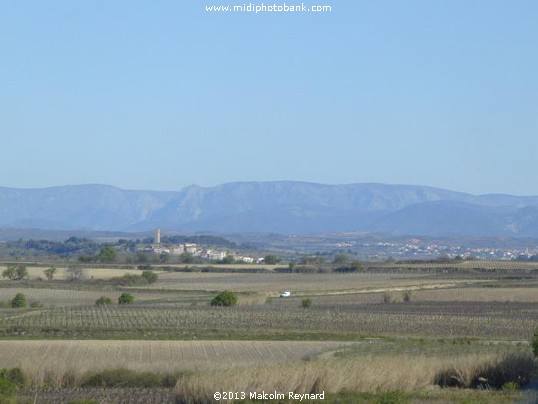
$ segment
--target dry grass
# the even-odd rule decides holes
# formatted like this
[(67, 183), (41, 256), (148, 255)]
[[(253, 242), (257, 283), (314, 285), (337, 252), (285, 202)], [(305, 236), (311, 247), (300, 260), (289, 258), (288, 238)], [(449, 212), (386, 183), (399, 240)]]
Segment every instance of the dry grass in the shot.
[(71, 340), (69, 341), (1, 341), (0, 346), (0, 367), (20, 367), (35, 387), (48, 383), (55, 386), (76, 385), (86, 373), (118, 368), (122, 368), (140, 372), (173, 373), (184, 371), (202, 369), (218, 369), (263, 363), (272, 364), (314, 356), (324, 351), (337, 349), (350, 345), (345, 343), (316, 341), (309, 342), (295, 341), (122, 341)]
[(324, 391), (334, 393), (344, 390), (364, 392), (378, 392), (399, 390), (408, 391), (435, 386), (436, 376), (447, 366), (458, 369), (465, 374), (476, 375), (476, 369), (503, 359), (497, 355), (473, 355), (457, 356), (450, 359), (421, 355), (393, 354), (356, 358), (317, 360), (309, 362), (295, 362), (269, 366), (265, 365), (235, 368), (225, 371), (196, 372), (179, 379), (175, 392), (181, 397), (188, 397), (195, 401), (210, 398), (214, 391), (257, 391), (311, 393)]
[[(110, 279), (116, 277), (120, 277), (126, 274), (135, 274), (140, 275), (141, 271), (134, 269), (118, 269), (96, 268), (85, 268), (84, 272), (88, 279), (92, 278), (95, 279)], [(44, 272), (48, 267), (27, 267), (29, 278), (33, 280), (41, 278), (42, 279), (46, 279)], [(57, 271), (54, 276), (54, 280), (64, 280), (68, 279), (67, 272), (67, 267), (62, 267), (57, 265)], [(0, 273), (4, 271), (7, 268), (4, 266), (0, 266)], [(0, 281), (10, 282), (6, 278), (0, 278)], [(83, 264), (80, 268), (84, 268)]]

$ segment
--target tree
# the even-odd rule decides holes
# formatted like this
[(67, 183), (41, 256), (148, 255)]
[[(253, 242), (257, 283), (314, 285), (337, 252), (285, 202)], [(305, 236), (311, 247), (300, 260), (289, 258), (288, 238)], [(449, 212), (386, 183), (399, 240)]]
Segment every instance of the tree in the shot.
[(54, 276), (57, 271), (57, 269), (53, 264), (51, 267), (45, 270), (44, 269), (44, 274), (48, 280), (52, 280)]
[(80, 267), (76, 266), (70, 266), (67, 270), (67, 275), (68, 279), (74, 282), (85, 278), (86, 277), (86, 273), (84, 269)]
[(192, 253), (188, 252), (183, 252), (179, 257), (179, 261), (180, 263), (189, 264), (197, 263), (198, 259)]
[(112, 299), (110, 298), (105, 296), (101, 296), (100, 298), (96, 300), (95, 304), (98, 306), (104, 305), (108, 305), (112, 304)]
[(110, 246), (104, 246), (106, 247), (102, 247), (98, 256), (98, 261), (104, 263), (114, 263), (116, 260), (117, 253), (116, 249)]
[(217, 263), (224, 264), (233, 264), (235, 263), (235, 259), (234, 256), (230, 255), (227, 255), (221, 260)]
[(158, 279), (158, 275), (152, 271), (146, 270), (144, 272), (143, 270), (141, 277), (145, 279), (148, 283), (155, 283)]
[(28, 271), (26, 265), (20, 264), (19, 264), (16, 269), (17, 277), (20, 280), (24, 279), (28, 277)]
[(137, 262), (142, 263), (147, 263), (149, 260), (148, 255), (145, 253), (140, 251), (136, 253), (136, 258)]
[(319, 264), (323, 264), (325, 261), (324, 257), (318, 254), (313, 255), (303, 256), (301, 260), (301, 263), (306, 265)]
[(22, 264), (8, 264), (6, 270), (3, 271), (2, 276), (7, 278), (11, 280), (21, 280), (27, 277), (28, 273), (26, 265)]
[(118, 304), (122, 305), (125, 304), (132, 304), (134, 301), (134, 296), (128, 293), (122, 293), (122, 294), (118, 299)]
[(165, 263), (169, 261), (170, 255), (169, 253), (165, 252), (164, 252), (159, 255), (159, 262), (161, 263)]
[(15, 297), (12, 299), (11, 303), (11, 307), (14, 308), (23, 308), (27, 306), (25, 295), (21, 293), (17, 293)]
[(347, 253), (343, 252), (338, 252), (335, 256), (333, 262), (335, 264), (341, 265), (346, 264), (349, 262), (349, 257)]
[(278, 256), (274, 255), (266, 255), (264, 258), (264, 260), (265, 264), (274, 265), (279, 263), (280, 262), (280, 258)]
[(236, 294), (230, 291), (224, 291), (219, 294), (214, 298), (212, 299), (211, 304), (213, 306), (234, 306), (237, 304), (238, 300)]

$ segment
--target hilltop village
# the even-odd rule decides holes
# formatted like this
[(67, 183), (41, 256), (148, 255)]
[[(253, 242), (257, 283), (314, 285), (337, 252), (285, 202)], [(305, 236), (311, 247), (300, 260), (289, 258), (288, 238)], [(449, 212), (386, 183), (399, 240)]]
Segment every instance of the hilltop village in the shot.
[(256, 263), (260, 264), (265, 262), (264, 257), (255, 257), (243, 255), (238, 253), (232, 249), (221, 249), (214, 247), (200, 246), (195, 243), (165, 243), (161, 242), (161, 232), (158, 228), (155, 232), (153, 243), (142, 245), (137, 247), (137, 252), (153, 254), (159, 256), (163, 255), (168, 255), (172, 257), (182, 257), (187, 259), (191, 257), (195, 259), (206, 261), (215, 261), (225, 263), (236, 263), (240, 262), (247, 263)]

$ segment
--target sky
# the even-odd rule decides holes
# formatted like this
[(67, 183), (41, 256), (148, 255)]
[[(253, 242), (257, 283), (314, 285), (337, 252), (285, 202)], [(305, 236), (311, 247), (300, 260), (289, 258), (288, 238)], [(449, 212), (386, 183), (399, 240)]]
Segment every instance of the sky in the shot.
[[(289, 180), (337, 184), (365, 182), (428, 185), (476, 194), (491, 193), (538, 195), (538, 7), (536, 0), (404, 0), (303, 0), (304, 6), (331, 6), (331, 12), (210, 12), (207, 6), (260, 6), (263, 1), (209, 0), (108, 0), (76, 1), (0, 0), (0, 186), (27, 188), (94, 183), (110, 184), (126, 189), (177, 190), (188, 185), (212, 186), (227, 182)], [(302, 2), (286, 0), (288, 6)]]

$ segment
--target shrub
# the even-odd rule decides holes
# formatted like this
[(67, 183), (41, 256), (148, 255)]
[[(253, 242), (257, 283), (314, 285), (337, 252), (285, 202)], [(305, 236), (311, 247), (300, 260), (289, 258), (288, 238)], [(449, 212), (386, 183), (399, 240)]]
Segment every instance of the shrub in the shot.
[(23, 308), (27, 306), (25, 295), (21, 293), (17, 293), (13, 299), (11, 301), (11, 307), (14, 308)]
[(140, 373), (127, 369), (112, 369), (110, 370), (104, 370), (98, 373), (91, 374), (87, 375), (85, 379), (82, 383), (82, 387), (98, 387), (102, 388), (123, 387), (151, 388), (164, 387), (168, 387), (169, 388), (175, 386), (177, 382), (177, 375), (161, 374), (157, 374), (148, 372)]
[(148, 270), (144, 270), (146, 271), (143, 271), (141, 277), (151, 284), (151, 283), (155, 283), (158, 279), (158, 275), (152, 271)]
[(0, 369), (0, 378), (4, 378), (10, 382), (15, 384), (18, 387), (25, 387), (27, 384), (27, 380), (20, 368), (12, 368), (10, 369)]
[(10, 369), (0, 368), (0, 403), (15, 403), (16, 401), (15, 396), (18, 390), (26, 385), (26, 380), (23, 374), (19, 368), (14, 368)]
[(230, 291), (224, 291), (219, 294), (214, 298), (212, 299), (211, 304), (213, 306), (234, 306), (237, 304), (238, 300), (237, 295)]
[(309, 308), (311, 306), (312, 302), (310, 298), (303, 298), (301, 304), (302, 308)]
[(49, 268), (45, 270), (44, 269), (44, 274), (48, 280), (52, 280), (54, 276), (57, 271), (57, 269), (54, 265)]
[(101, 296), (100, 298), (96, 300), (95, 305), (99, 306), (102, 305), (108, 305), (113, 304), (112, 299), (108, 297), (104, 296)]
[(408, 290), (409, 291), (405, 291), (403, 295), (403, 301), (405, 302), (409, 302), (411, 301), (412, 291)]
[(112, 280), (115, 285), (122, 286), (137, 286), (146, 285), (147, 281), (139, 275), (127, 274), (123, 275), (125, 276), (113, 278)]
[(0, 403), (5, 404), (3, 403), (7, 404), (16, 403), (15, 398), (16, 392), (17, 394), (17, 386), (7, 380), (0, 378)]
[(128, 293), (122, 293), (122, 294), (118, 299), (118, 304), (132, 304), (134, 301), (134, 296)]
[(502, 385), (502, 389), (503, 391), (512, 392), (516, 391), (519, 389), (519, 385), (517, 383), (513, 382), (507, 382)]
[(396, 303), (401, 302), (402, 296), (398, 294), (391, 292), (385, 292), (383, 295), (383, 302), (386, 303)]

